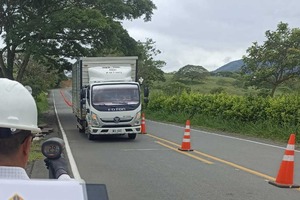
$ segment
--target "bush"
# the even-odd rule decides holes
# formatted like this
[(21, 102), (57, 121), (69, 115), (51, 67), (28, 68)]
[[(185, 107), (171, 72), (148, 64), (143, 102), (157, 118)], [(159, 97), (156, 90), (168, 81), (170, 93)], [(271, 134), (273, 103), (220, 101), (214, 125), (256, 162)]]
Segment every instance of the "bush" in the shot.
[(224, 119), (255, 123), (267, 120), (272, 123), (284, 126), (290, 125), (297, 126), (300, 122), (300, 97), (295, 95), (283, 96), (272, 98), (269, 97), (265, 98), (258, 96), (241, 96), (229, 95), (224, 93), (216, 94), (204, 94), (183, 92), (179, 95), (168, 96), (168, 95), (161, 93), (151, 95), (148, 109), (152, 111), (158, 111), (162, 110), (168, 112), (179, 111), (187, 115), (193, 116), (196, 114), (204, 114), (211, 117), (220, 117)]
[(44, 112), (48, 110), (48, 103), (47, 96), (48, 94), (44, 92), (41, 93), (35, 98), (37, 106), (38, 112), (39, 115)]
[(185, 91), (188, 92), (192, 91), (191, 90), (191, 88), (187, 86), (186, 85), (179, 82), (172, 82), (172, 83), (165, 85), (161, 88), (162, 90), (165, 94), (170, 96), (175, 95), (179, 95)]
[(212, 94), (219, 94), (226, 91), (225, 90), (223, 87), (216, 87), (218, 88), (214, 88), (209, 92)]

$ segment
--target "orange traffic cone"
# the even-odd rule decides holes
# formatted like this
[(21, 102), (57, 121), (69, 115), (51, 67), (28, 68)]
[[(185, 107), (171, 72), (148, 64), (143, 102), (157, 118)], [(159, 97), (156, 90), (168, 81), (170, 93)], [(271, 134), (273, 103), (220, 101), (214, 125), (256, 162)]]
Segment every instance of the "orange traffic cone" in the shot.
[(182, 143), (181, 148), (178, 148), (179, 150), (184, 151), (194, 151), (191, 149), (190, 134), (190, 122), (188, 119), (186, 122), (186, 125), (184, 134)]
[(141, 127), (141, 132), (142, 134), (146, 134), (146, 128), (145, 115), (146, 114), (142, 113)]
[(295, 145), (295, 134), (291, 134), (287, 145), (279, 171), (275, 182), (273, 181), (269, 181), (269, 183), (278, 187), (285, 188), (299, 188), (300, 186), (296, 185), (293, 185), (294, 171), (294, 159), (295, 151), (294, 153)]

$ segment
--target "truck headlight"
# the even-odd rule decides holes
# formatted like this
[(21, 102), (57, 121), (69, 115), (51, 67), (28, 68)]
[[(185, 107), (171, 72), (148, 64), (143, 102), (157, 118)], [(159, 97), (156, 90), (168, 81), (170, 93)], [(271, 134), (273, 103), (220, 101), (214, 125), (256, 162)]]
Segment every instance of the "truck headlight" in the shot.
[(140, 111), (136, 114), (135, 119), (135, 125), (140, 125), (141, 123), (141, 112)]
[(98, 127), (100, 126), (99, 120), (97, 115), (95, 113), (91, 112), (91, 126)]

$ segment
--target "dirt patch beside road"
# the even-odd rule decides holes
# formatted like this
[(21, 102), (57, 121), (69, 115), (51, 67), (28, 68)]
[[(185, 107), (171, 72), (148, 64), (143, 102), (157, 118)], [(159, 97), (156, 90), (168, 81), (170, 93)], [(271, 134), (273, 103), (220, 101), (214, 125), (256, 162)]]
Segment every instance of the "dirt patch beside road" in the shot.
[(62, 88), (71, 87), (72, 85), (72, 81), (70, 80), (64, 80), (66, 81), (61, 81), (60, 86)]

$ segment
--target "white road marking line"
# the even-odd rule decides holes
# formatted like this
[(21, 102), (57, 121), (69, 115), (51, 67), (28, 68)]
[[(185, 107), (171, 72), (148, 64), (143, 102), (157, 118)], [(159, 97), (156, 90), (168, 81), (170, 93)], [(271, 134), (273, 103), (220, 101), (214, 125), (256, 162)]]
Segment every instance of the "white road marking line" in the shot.
[(57, 119), (61, 133), (62, 133), (63, 139), (65, 143), (65, 148), (67, 153), (71, 168), (73, 174), (75, 179), (79, 181), (82, 181), (82, 179), (81, 177), (78, 169), (70, 147), (66, 134), (61, 124), (57, 111), (55, 103), (54, 92), (53, 93), (53, 100), (54, 108)]

